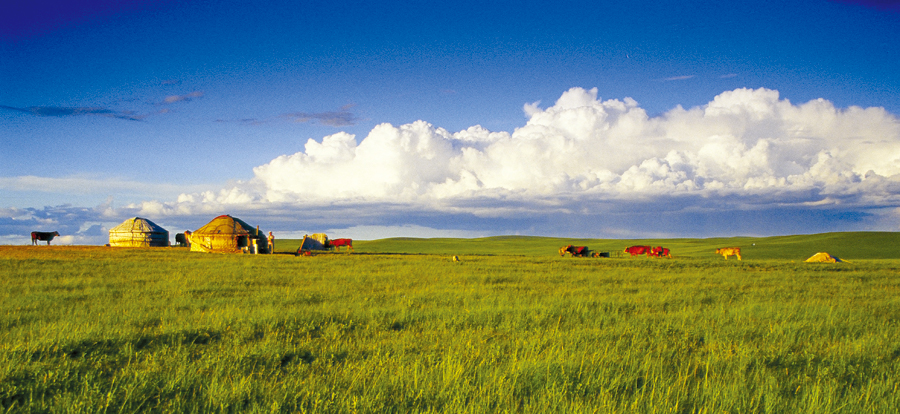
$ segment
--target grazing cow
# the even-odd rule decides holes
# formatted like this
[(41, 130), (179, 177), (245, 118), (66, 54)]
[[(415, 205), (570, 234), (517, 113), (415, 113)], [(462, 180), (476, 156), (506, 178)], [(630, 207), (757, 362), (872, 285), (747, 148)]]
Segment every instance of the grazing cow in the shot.
[(343, 246), (347, 246), (348, 252), (353, 250), (352, 239), (346, 238), (340, 239), (334, 239), (328, 241), (329, 247), (333, 248), (339, 252), (339, 247)]
[(628, 253), (633, 257), (637, 255), (646, 254), (648, 257), (652, 255), (652, 246), (630, 246), (623, 251), (626, 253)]
[(742, 260), (741, 257), (741, 251), (740, 247), (730, 247), (728, 248), (722, 248), (716, 249), (716, 254), (720, 254), (724, 256), (725, 260), (727, 260), (728, 256), (732, 256), (732, 255), (736, 256), (738, 260)]
[(653, 248), (651, 252), (651, 255), (658, 257), (666, 257), (671, 258), (670, 249), (662, 247), (663, 246), (658, 246), (654, 248)]
[(191, 231), (187, 230), (183, 233), (177, 233), (175, 237), (175, 241), (177, 246), (182, 247), (191, 247), (190, 235), (191, 237)]
[(574, 257), (588, 257), (590, 253), (587, 246), (578, 246), (568, 245), (559, 249), (560, 256), (563, 256), (567, 253), (571, 254)]
[(55, 231), (53, 232), (32, 232), (31, 237), (33, 245), (36, 245), (38, 241), (46, 241), (48, 246), (50, 245), (50, 241), (55, 237), (60, 235)]

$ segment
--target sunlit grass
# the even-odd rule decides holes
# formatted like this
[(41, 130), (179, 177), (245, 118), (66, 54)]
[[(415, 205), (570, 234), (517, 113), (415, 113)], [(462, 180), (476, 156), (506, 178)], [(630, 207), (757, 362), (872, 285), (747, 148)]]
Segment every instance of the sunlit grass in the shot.
[[(357, 254), (243, 256), (189, 253), (186, 249), (0, 248), (0, 407), (14, 411), (363, 412), (892, 412), (900, 403), (897, 391), (900, 362), (900, 260), (860, 260), (836, 266), (768, 259), (723, 260), (718, 256), (668, 259), (572, 259), (554, 255), (462, 254), (462, 263), (453, 263), (446, 254), (375, 254), (362, 243)], [(408, 240), (409, 252), (443, 249), (465, 251), (475, 240), (435, 247)], [(524, 243), (511, 252), (538, 248)]]

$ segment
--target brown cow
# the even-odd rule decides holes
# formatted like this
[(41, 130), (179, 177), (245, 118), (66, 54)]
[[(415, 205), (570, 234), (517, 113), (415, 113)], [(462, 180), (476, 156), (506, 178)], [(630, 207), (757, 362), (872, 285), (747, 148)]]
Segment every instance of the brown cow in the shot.
[(663, 246), (658, 246), (654, 248), (653, 248), (651, 252), (652, 257), (653, 256), (660, 257), (666, 257), (671, 258), (670, 249), (662, 247)]
[(629, 253), (632, 257), (641, 254), (645, 254), (649, 257), (652, 253), (652, 246), (629, 246), (624, 251), (625, 253)]
[(333, 248), (337, 251), (339, 251), (339, 247), (343, 246), (347, 246), (348, 252), (353, 250), (352, 239), (347, 238), (338, 239), (328, 240), (328, 247)]
[(738, 260), (742, 260), (741, 257), (741, 247), (730, 247), (728, 248), (720, 248), (716, 249), (716, 254), (720, 254), (724, 256), (725, 260), (727, 260), (729, 256), (735, 255)]

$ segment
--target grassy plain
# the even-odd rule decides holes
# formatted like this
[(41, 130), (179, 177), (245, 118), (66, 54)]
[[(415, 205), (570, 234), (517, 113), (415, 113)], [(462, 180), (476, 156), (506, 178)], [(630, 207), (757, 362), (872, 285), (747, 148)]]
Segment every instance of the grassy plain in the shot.
[[(895, 233), (838, 233), (780, 238), (695, 240), (580, 240), (511, 237), (482, 239), (394, 239), (354, 243), (357, 254), (290, 255), (227, 255), (192, 253), (183, 248), (123, 249), (96, 247), (0, 247), (0, 408), (12, 412), (588, 412), (767, 412), (894, 412), (900, 404), (900, 268)], [(675, 259), (624, 258), (594, 259), (558, 257), (557, 247), (583, 243), (596, 250), (618, 251), (630, 244), (660, 244), (672, 248)], [(802, 263), (815, 251), (827, 251), (852, 262), (834, 265)], [(743, 246), (745, 260), (724, 260), (710, 250), (728, 245)], [(279, 241), (279, 251), (290, 252), (298, 241)], [(460, 254), (461, 264), (450, 261), (449, 254)]]

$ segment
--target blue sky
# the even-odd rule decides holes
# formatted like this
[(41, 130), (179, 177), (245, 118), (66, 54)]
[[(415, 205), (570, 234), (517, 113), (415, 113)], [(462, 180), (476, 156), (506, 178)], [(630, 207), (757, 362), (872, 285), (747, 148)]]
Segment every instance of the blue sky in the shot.
[(0, 243), (21, 244), (31, 230), (59, 230), (65, 243), (103, 244), (107, 229), (132, 216), (147, 217), (173, 232), (199, 228), (218, 214), (231, 214), (287, 237), (313, 232), (368, 239), (401, 235), (471, 237), (506, 234), (588, 237), (700, 237), (898, 229), (900, 212), (900, 5), (892, 1), (704, 2), (700, 1), (548, 2), (430, 2), (272, 1), (263, 5), (232, 1), (37, 1), (12, 6), (0, 19)]

